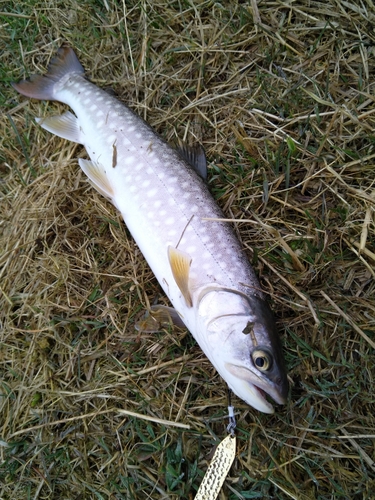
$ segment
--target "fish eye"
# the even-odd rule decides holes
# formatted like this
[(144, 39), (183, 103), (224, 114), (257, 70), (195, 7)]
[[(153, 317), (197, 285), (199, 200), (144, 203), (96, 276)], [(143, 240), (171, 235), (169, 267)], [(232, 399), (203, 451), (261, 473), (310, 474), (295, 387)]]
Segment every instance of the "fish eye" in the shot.
[(270, 369), (272, 365), (272, 358), (270, 354), (264, 350), (259, 349), (255, 349), (251, 354), (253, 362), (258, 370), (264, 372), (270, 370)]

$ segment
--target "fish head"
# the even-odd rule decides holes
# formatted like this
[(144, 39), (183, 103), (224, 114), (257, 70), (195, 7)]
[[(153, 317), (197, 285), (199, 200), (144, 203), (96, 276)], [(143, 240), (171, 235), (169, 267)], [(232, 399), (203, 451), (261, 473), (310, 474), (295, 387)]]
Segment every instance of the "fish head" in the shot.
[(288, 381), (283, 356), (281, 343), (276, 328), (272, 312), (265, 300), (257, 296), (248, 296), (235, 290), (217, 287), (209, 287), (200, 293), (198, 302), (197, 327), (197, 339), (203, 350), (232, 391), (238, 396), (256, 409), (265, 413), (274, 413), (274, 407), (266, 398), (267, 394), (278, 404), (286, 404), (288, 392)]

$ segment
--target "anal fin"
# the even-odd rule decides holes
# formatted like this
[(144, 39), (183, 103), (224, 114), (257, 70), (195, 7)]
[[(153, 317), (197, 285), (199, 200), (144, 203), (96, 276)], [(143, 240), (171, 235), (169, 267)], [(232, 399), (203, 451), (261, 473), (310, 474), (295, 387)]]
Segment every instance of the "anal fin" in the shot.
[(77, 117), (67, 110), (66, 112), (61, 115), (59, 115), (43, 118), (35, 118), (36, 122), (44, 129), (58, 136), (71, 141), (81, 144), (83, 144), (82, 135), (79, 125)]

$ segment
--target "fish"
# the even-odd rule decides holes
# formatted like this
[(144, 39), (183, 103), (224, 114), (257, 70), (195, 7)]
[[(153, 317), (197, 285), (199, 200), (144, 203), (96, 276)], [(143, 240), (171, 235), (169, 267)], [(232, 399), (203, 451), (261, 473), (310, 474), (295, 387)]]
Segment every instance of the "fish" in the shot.
[(237, 237), (210, 193), (205, 179), (207, 175), (207, 163), (201, 147), (172, 147), (130, 108), (86, 78), (84, 69), (72, 48), (63, 43), (44, 75), (34, 75), (13, 85), (14, 89), (26, 97), (63, 103), (72, 108), (60, 115), (36, 118), (36, 122), (44, 129), (60, 137), (84, 146), (90, 159), (78, 159), (79, 165), (93, 186), (121, 212), (123, 220), (173, 307), (165, 306), (161, 313), (177, 324), (185, 325), (226, 384), (238, 397), (258, 411), (271, 414), (275, 411), (273, 403), (286, 404), (288, 394), (288, 380), (281, 343), (276, 327), (275, 320), (255, 273)]

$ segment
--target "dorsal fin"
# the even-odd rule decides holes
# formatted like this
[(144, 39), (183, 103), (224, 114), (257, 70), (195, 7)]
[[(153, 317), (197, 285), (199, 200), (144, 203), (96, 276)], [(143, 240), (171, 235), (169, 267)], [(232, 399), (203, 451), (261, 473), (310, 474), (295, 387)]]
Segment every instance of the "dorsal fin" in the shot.
[(177, 285), (186, 301), (188, 307), (192, 307), (192, 300), (191, 295), (189, 289), (189, 273), (190, 267), (192, 260), (189, 254), (186, 253), (171, 246), (168, 246), (168, 256), (173, 276)]
[(176, 149), (182, 157), (198, 174), (205, 182), (207, 179), (207, 162), (204, 149), (202, 145), (198, 144), (190, 146), (180, 140), (176, 148)]

